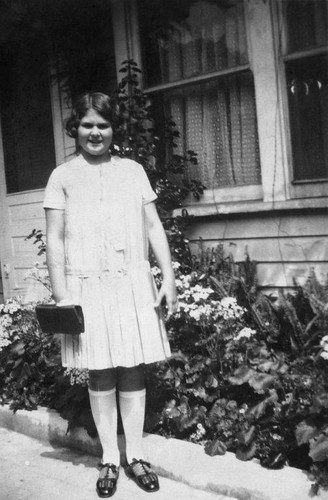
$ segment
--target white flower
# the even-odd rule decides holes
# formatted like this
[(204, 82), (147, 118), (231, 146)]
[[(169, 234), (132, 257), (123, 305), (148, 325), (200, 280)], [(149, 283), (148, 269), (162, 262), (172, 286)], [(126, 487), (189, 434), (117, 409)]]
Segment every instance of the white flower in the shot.
[(0, 317), (0, 321), (1, 325), (5, 328), (11, 325), (12, 324), (12, 320), (11, 316), (7, 313)]
[(161, 271), (157, 266), (153, 266), (151, 269), (152, 274), (155, 276), (161, 275)]
[(175, 283), (177, 288), (183, 288), (183, 281), (182, 283), (181, 279), (177, 279), (179, 278), (175, 279)]
[(236, 340), (238, 340), (242, 338), (249, 338), (253, 335), (256, 334), (256, 331), (248, 327), (244, 327), (238, 334), (237, 333)]
[(0, 351), (3, 351), (1, 350), (12, 342), (9, 339), (9, 332), (5, 329), (1, 323), (0, 324)]
[(326, 335), (321, 339), (320, 344), (320, 345), (327, 350), (326, 347), (328, 344), (328, 335)]
[(174, 270), (177, 270), (181, 267), (179, 262), (174, 261), (173, 263), (172, 261), (172, 266)]
[(238, 319), (242, 317), (246, 310), (238, 305), (236, 299), (233, 297), (226, 297), (222, 299), (221, 300), (218, 306), (218, 316), (220, 316), (225, 320), (234, 320)]
[(89, 378), (89, 373), (88, 369), (71, 368), (67, 368), (64, 373), (64, 375), (69, 376), (70, 376), (70, 384), (73, 385), (77, 384), (79, 385), (86, 386), (88, 382)]
[(220, 302), (223, 308), (235, 307), (237, 304), (237, 302), (235, 298), (233, 297), (224, 297)]
[(320, 353), (320, 355), (323, 359), (328, 360), (328, 352), (324, 351)]

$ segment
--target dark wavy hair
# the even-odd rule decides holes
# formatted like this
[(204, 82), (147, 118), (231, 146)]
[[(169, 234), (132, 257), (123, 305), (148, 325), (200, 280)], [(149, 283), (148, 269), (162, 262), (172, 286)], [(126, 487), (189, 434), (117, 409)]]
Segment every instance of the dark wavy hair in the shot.
[(80, 124), (81, 120), (90, 109), (94, 110), (106, 120), (110, 122), (113, 128), (116, 122), (118, 114), (117, 107), (111, 98), (107, 95), (100, 92), (88, 92), (77, 97), (73, 104), (71, 115), (65, 124), (66, 133), (73, 138), (77, 138), (78, 134), (77, 131)]

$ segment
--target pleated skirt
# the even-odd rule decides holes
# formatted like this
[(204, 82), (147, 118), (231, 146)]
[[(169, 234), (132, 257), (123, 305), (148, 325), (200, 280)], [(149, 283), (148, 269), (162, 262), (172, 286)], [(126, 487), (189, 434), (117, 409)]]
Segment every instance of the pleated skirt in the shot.
[(61, 335), (62, 355), (62, 362), (64, 367), (85, 368), (98, 370), (120, 366), (127, 367), (132, 367), (143, 363), (147, 364), (163, 360), (169, 357), (171, 352), (160, 308), (153, 308), (157, 295), (157, 290), (148, 261), (141, 261), (131, 266), (113, 271), (91, 272), (82, 274), (72, 272), (67, 275), (67, 285), (75, 303), (82, 306), (85, 322), (85, 332), (79, 335)]

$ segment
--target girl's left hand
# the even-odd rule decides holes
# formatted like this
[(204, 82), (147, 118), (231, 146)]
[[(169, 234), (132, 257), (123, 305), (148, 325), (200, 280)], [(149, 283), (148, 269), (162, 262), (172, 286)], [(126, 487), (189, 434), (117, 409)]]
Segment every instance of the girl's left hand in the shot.
[(153, 306), (156, 308), (163, 302), (164, 297), (168, 308), (168, 318), (177, 311), (177, 295), (175, 283), (175, 279), (164, 279), (161, 287), (159, 291), (157, 299)]

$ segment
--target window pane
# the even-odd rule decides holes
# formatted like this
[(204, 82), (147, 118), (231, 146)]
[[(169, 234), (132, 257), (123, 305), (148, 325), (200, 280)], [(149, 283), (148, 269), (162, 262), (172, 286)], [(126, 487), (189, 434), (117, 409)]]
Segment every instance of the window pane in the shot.
[(164, 103), (167, 118), (172, 118), (176, 124), (181, 137), (175, 141), (177, 144), (176, 153), (192, 150), (197, 153), (199, 165), (192, 167), (190, 171), (190, 177), (201, 180), (207, 188), (218, 187), (259, 184), (261, 180), (256, 114), (253, 79), (250, 73), (245, 74), (167, 92), (161, 98)]
[(300, 180), (322, 178), (328, 178), (328, 55), (309, 57), (294, 61), (287, 61), (286, 66), (288, 89), (288, 97), (290, 118), (294, 174), (294, 180)]
[(52, 118), (49, 89), (48, 60), (45, 45), (45, 40), (41, 37), (32, 37), (22, 41), (13, 43), (8, 50), (6, 61), (1, 64), (2, 74), (7, 76), (1, 83), (1, 115), (7, 189), (8, 193), (16, 192), (44, 187), (51, 171), (56, 166), (55, 157)]
[(287, 28), (287, 53), (293, 52), (306, 49), (313, 47), (325, 45), (328, 40), (328, 4), (327, 0), (284, 0), (283, 5)]
[(228, 2), (221, 0), (216, 1), (166, 0), (141, 0), (139, 4), (139, 15), (147, 86), (179, 80), (245, 64), (248, 62), (247, 47), (242, 0), (236, 0)]

